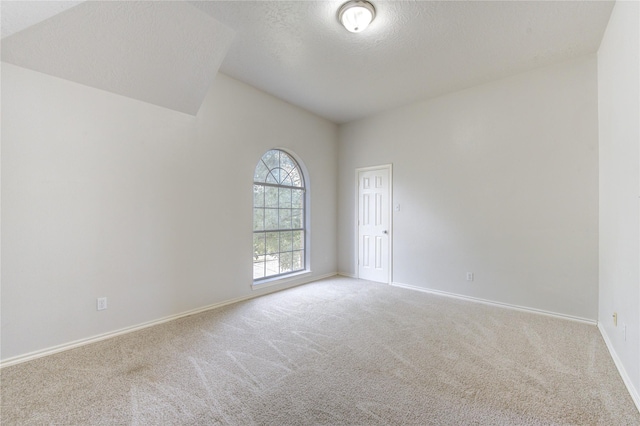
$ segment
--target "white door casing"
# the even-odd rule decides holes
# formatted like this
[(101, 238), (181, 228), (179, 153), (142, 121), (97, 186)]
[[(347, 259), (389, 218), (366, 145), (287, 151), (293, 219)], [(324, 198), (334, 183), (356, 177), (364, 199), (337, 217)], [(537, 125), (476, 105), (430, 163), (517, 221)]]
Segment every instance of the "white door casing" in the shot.
[(357, 169), (357, 177), (358, 189), (357, 194), (358, 208), (357, 231), (358, 239), (358, 278), (379, 282), (391, 283), (391, 165)]

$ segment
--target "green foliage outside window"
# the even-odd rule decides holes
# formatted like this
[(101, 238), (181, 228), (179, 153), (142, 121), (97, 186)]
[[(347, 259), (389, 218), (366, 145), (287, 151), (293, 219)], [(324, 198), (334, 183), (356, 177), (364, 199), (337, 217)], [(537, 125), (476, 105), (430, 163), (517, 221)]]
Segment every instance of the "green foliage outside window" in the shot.
[(305, 241), (304, 210), (305, 190), (301, 171), (294, 159), (282, 150), (270, 150), (262, 158), (256, 168), (254, 175), (253, 198), (254, 212), (253, 216), (254, 242), (254, 280), (305, 270)]

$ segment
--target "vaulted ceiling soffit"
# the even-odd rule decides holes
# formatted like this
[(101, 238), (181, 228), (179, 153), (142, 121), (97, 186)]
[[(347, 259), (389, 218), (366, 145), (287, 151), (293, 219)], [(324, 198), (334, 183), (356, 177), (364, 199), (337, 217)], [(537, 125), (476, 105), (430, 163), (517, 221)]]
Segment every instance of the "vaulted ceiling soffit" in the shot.
[[(196, 115), (235, 36), (235, 32), (208, 14), (185, 2), (146, 1), (28, 2), (3, 2), (2, 61), (96, 88), (189, 114)], [(14, 24), (5, 29), (5, 22)]]

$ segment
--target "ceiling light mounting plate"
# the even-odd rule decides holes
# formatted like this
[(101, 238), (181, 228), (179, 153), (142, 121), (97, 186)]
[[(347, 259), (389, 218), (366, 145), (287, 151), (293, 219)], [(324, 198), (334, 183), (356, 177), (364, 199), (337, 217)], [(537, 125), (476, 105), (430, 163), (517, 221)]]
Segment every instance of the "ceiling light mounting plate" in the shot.
[(367, 28), (374, 19), (376, 14), (373, 4), (364, 0), (350, 0), (342, 5), (338, 11), (338, 21), (349, 31), (355, 33), (360, 32)]

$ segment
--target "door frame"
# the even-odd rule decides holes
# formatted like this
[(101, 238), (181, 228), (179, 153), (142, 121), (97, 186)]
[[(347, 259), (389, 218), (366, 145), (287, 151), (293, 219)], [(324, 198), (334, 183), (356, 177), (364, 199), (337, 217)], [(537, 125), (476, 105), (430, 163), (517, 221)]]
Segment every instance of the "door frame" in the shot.
[(389, 178), (389, 199), (388, 212), (389, 218), (388, 241), (388, 262), (389, 268), (387, 280), (387, 284), (391, 285), (393, 282), (393, 163), (379, 165), (355, 168), (355, 195), (354, 222), (355, 226), (354, 237), (354, 251), (355, 277), (359, 279), (359, 254), (360, 256), (359, 231), (360, 204), (359, 201), (359, 174), (362, 172), (385, 169), (388, 170)]

